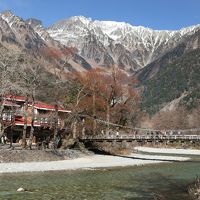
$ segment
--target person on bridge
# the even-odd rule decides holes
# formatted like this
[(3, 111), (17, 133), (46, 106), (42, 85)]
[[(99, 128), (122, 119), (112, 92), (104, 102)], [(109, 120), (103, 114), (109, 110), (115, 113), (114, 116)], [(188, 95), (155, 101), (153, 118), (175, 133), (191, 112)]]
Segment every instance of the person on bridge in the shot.
[(116, 137), (119, 137), (119, 132), (117, 130), (116, 135)]

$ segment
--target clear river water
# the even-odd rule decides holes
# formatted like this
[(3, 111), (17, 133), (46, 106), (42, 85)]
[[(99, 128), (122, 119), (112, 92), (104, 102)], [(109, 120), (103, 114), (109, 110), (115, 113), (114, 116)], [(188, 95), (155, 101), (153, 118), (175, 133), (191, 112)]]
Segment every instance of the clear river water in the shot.
[[(196, 176), (200, 175), (200, 159), (195, 159), (191, 161), (183, 162), (166, 163), (142, 166), (108, 169), (87, 170), (52, 172), (29, 173), (11, 174), (4, 174), (0, 175), (0, 200), (35, 200), (39, 199), (44, 200), (113, 200), (152, 200), (155, 193), (159, 193), (166, 197), (167, 200), (188, 200), (189, 198), (187, 194), (187, 186), (194, 180)], [(19, 192), (15, 191), (20, 187), (27, 188), (28, 192)]]

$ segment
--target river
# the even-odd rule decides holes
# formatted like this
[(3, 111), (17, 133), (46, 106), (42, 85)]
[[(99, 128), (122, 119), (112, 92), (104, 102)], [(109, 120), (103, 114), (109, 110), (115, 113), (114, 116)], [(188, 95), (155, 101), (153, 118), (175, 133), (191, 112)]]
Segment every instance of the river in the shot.
[[(152, 200), (155, 193), (163, 194), (168, 200), (188, 200), (187, 191), (187, 187), (189, 183), (194, 180), (197, 175), (200, 175), (200, 159), (193, 159), (192, 161), (182, 162), (166, 163), (134, 167), (129, 167), (109, 169), (86, 170), (72, 171), (50, 172), (31, 173), (5, 174), (0, 175), (0, 200), (35, 200), (39, 199), (44, 200), (103, 200)], [(25, 187), (28, 191), (26, 192), (15, 192), (18, 187)]]

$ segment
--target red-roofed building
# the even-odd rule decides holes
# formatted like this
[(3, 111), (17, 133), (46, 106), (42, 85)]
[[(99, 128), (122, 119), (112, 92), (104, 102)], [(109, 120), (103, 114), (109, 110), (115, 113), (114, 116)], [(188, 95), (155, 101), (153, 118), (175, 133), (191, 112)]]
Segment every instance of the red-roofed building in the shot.
[[(36, 101), (34, 105), (34, 108), (38, 110), (55, 111), (55, 106), (43, 103), (43, 102)], [(58, 107), (58, 112), (70, 113), (71, 111), (65, 109), (60, 107)]]
[[(56, 112), (58, 116), (57, 121), (59, 130), (63, 130), (66, 128), (64, 120), (71, 111), (65, 109), (61, 107), (55, 108), (57, 107), (40, 101), (35, 101), (34, 105), (32, 105), (32, 99), (28, 99), (28, 105), (26, 109), (24, 105), (27, 105), (26, 98), (22, 96), (21, 96), (5, 95), (0, 102), (0, 106), (3, 106), (3, 110), (2, 117), (4, 125), (8, 127), (12, 125), (16, 133), (18, 132), (18, 134), (16, 134), (15, 140), (16, 140), (21, 137), (23, 128), (25, 124), (25, 121), (29, 131), (32, 124), (33, 124), (35, 130), (37, 130), (39, 136), (42, 132), (44, 130), (48, 133), (52, 128), (55, 124), (55, 118)], [(27, 120), (25, 120), (25, 115), (26, 117)], [(9, 131), (9, 127), (8, 130), (6, 131)]]
[(6, 100), (2, 100), (4, 101), (0, 102), (0, 105), (2, 105), (6, 107), (10, 107), (8, 108), (13, 107), (19, 107), (21, 106), (16, 103), (11, 101)]
[(18, 102), (25, 102), (26, 100), (26, 98), (22, 96), (9, 95), (6, 95), (5, 94), (4, 99)]

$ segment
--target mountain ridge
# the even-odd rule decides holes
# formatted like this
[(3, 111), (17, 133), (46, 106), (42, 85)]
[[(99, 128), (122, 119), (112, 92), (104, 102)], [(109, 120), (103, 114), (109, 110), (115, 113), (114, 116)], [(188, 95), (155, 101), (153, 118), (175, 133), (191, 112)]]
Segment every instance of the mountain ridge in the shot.
[[(66, 72), (70, 70), (85, 70), (86, 64), (88, 69), (92, 67), (80, 56), (76, 54), (76, 49), (69, 48), (57, 41), (50, 37), (50, 36), (46, 30), (42, 25), (41, 21), (35, 19), (29, 20), (24, 20), (20, 17), (16, 16), (10, 11), (5, 11), (0, 13), (0, 43), (9, 50), (13, 51), (17, 51), (25, 53), (37, 59), (39, 63), (45, 63), (47, 68), (51, 68), (50, 71), (53, 71), (53, 67), (58, 69), (64, 67)], [(84, 62), (84, 66), (80, 63)]]
[(200, 80), (199, 76), (200, 70), (200, 29), (194, 35), (188, 36), (180, 43), (173, 49), (172, 49), (159, 59), (155, 61), (148, 65), (137, 73), (137, 76), (140, 81), (140, 83), (143, 87), (143, 93), (142, 91), (143, 99), (142, 105), (148, 112), (153, 114), (159, 110), (165, 108), (167, 104), (171, 103), (175, 99), (179, 99), (179, 105), (183, 105), (189, 108), (189, 109), (197, 107), (200, 102), (200, 97), (199, 93), (200, 89)]
[[(200, 25), (193, 26), (174, 31), (166, 31), (158, 30), (158, 31), (140, 26), (134, 27), (129, 24), (123, 22), (101, 21), (89, 19), (84, 17), (73, 17), (67, 20), (63, 20), (53, 25), (47, 29), (43, 26), (41, 21), (33, 18), (25, 20), (8, 11), (0, 13), (0, 50), (16, 54), (25, 59), (27, 66), (34, 62), (43, 67), (47, 77), (50, 73), (56, 76), (61, 75), (64, 77), (68, 72), (89, 70), (93, 68), (103, 68), (109, 71), (110, 67), (115, 66), (123, 70), (132, 76), (137, 76), (140, 82), (139, 89), (141, 92), (143, 108), (150, 113), (154, 113), (166, 106), (167, 104), (172, 107), (170, 103), (175, 99), (180, 100), (190, 106), (196, 104), (200, 98), (197, 94), (199, 90), (199, 86), (200, 82), (195, 73), (199, 74)], [(179, 77), (179, 81), (175, 82), (173, 75)], [(188, 75), (188, 69), (192, 69), (192, 74)], [(186, 90), (182, 86), (186, 88)]]
[[(189, 27), (174, 31), (162, 30), (155, 30), (148, 28), (140, 26), (133, 26), (127, 23), (123, 22), (104, 21), (94, 20), (81, 16), (76, 16), (63, 20), (59, 21), (47, 29), (52, 38), (53, 38), (68, 46), (76, 47), (81, 55), (86, 59), (91, 59), (91, 57), (95, 59), (95, 54), (88, 57), (86, 52), (91, 50), (87, 47), (88, 42), (88, 38), (93, 37), (92, 43), (90, 40), (90, 46), (95, 45), (100, 48), (104, 47), (104, 52), (110, 59), (110, 63), (105, 62), (105, 65), (109, 65), (111, 62), (126, 70), (131, 71), (137, 71), (158, 58), (161, 53), (163, 54), (167, 51), (165, 50), (175, 47), (177, 43), (181, 40), (184, 35), (193, 34), (196, 30), (200, 29), (200, 25), (191, 26)], [(126, 57), (126, 61), (120, 58), (119, 52), (124, 52), (127, 51)], [(118, 54), (114, 51), (117, 45), (121, 45), (120, 50), (118, 46)], [(100, 63), (96, 62), (97, 66)]]

